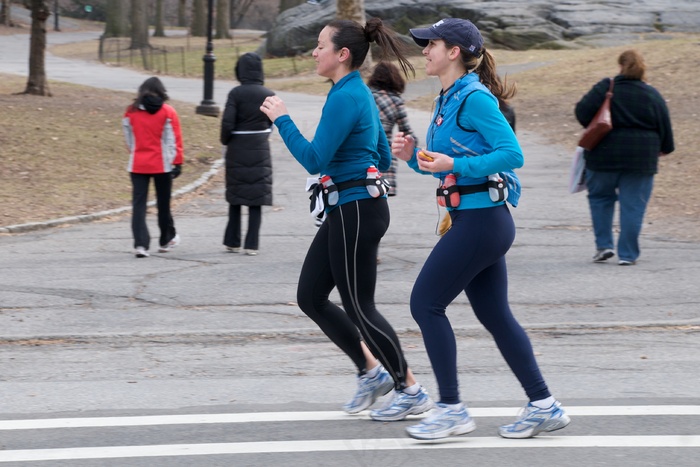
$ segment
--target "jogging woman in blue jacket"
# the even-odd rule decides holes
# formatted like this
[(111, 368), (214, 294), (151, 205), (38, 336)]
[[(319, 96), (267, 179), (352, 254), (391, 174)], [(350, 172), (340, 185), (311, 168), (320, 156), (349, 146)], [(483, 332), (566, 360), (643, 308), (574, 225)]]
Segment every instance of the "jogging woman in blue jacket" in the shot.
[[(327, 200), (327, 217), (320, 227), (307, 253), (299, 279), (297, 298), (300, 307), (355, 364), (358, 370), (358, 388), (355, 396), (343, 408), (349, 413), (357, 413), (367, 408), (379, 397), (395, 389), (394, 399), (384, 407), (372, 411), (370, 415), (374, 420), (389, 421), (403, 420), (407, 415), (423, 413), (432, 407), (432, 401), (410, 372), (395, 331), (376, 308), (374, 298), (377, 273), (377, 255), (379, 244), (389, 225), (390, 217), (386, 195), (373, 177), (367, 185), (368, 175), (389, 169), (391, 161), (391, 153), (372, 93), (365, 84), (358, 70), (365, 60), (371, 42), (377, 42), (383, 50), (396, 56), (405, 73), (412, 67), (402, 54), (397, 37), (377, 18), (372, 18), (364, 27), (354, 21), (334, 20), (319, 33), (318, 44), (313, 53), (319, 75), (330, 79), (333, 84), (328, 96), (314, 137), (310, 142), (302, 135), (290, 117), (282, 100), (276, 96), (268, 97), (260, 108), (273, 121), (290, 152), (310, 174), (321, 174), (335, 192)], [(336, 286), (342, 299), (343, 309), (329, 301), (329, 295)]]
[[(511, 313), (507, 293), (507, 274), (505, 256), (515, 238), (515, 225), (505, 201), (492, 196), (488, 182), (489, 175), (510, 171), (523, 165), (523, 154), (512, 129), (499, 109), (499, 98), (508, 100), (516, 91), (498, 78), (494, 58), (483, 48), (483, 39), (477, 28), (467, 20), (447, 18), (430, 27), (409, 30), (414, 41), (424, 48), (427, 75), (439, 77), (442, 86), (426, 139), (427, 149), (419, 150), (411, 138), (398, 132), (392, 143), (392, 153), (419, 172), (433, 175), (445, 185), (446, 178), (456, 180), (456, 188), (450, 188), (445, 203), (453, 224), (435, 246), (416, 280), (410, 301), (411, 311), (420, 328), (439, 388), (440, 398), (435, 411), (419, 424), (407, 428), (408, 435), (418, 439), (435, 439), (470, 433), (476, 428), (459, 396), (456, 339), (445, 309), (460, 293), (465, 292), (478, 319), (493, 336), (499, 349), (530, 400), (515, 423), (500, 427), (499, 434), (507, 438), (525, 438), (562, 428), (569, 423), (569, 419), (550, 393), (538, 367), (528, 336)], [(513, 205), (518, 200), (510, 196)]]

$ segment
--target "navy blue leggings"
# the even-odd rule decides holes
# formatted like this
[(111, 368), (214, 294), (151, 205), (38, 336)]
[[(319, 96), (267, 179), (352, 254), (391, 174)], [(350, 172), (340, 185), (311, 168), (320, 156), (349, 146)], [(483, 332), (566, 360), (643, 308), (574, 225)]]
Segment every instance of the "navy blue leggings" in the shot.
[[(343, 352), (347, 354), (357, 367), (360, 374), (366, 371), (366, 360), (361, 345), (361, 339), (391, 375), (398, 390), (405, 387), (407, 365), (396, 333), (376, 308), (374, 298), (377, 274), (377, 256), (379, 244), (389, 225), (390, 215), (386, 198), (375, 198), (349, 202), (332, 210), (319, 229), (307, 253), (300, 276), (297, 293), (298, 305)], [(329, 300), (329, 295), (336, 286), (343, 304), (341, 308)]]
[(512, 314), (508, 302), (506, 261), (505, 256), (515, 238), (515, 226), (508, 208), (504, 204), (491, 208), (451, 211), (452, 227), (439, 241), (429, 256), (417, 279), (411, 295), (411, 311), (422, 332), (424, 341), (438, 384), (441, 402), (448, 404), (460, 403), (458, 381), (456, 340), (445, 309), (461, 292), (465, 291), (476, 317), (492, 335), (501, 353), (531, 400), (544, 399), (550, 395), (535, 359), (529, 338)]

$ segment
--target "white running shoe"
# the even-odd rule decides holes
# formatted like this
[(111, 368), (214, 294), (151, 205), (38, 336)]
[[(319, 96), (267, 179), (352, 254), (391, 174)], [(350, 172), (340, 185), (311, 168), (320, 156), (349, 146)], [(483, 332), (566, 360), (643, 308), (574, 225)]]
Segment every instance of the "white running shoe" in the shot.
[(372, 405), (378, 398), (386, 394), (393, 389), (394, 383), (388, 372), (382, 366), (377, 374), (373, 379), (366, 376), (358, 376), (358, 389), (352, 399), (343, 406), (343, 410), (348, 413), (353, 414), (358, 413)]
[(446, 438), (452, 436), (469, 434), (476, 429), (476, 425), (463, 406), (458, 410), (451, 409), (442, 403), (437, 403), (433, 412), (420, 423), (418, 425), (410, 426), (406, 429), (408, 435), (413, 438), (423, 440), (432, 440)]
[(178, 234), (176, 234), (166, 245), (162, 246), (160, 246), (158, 251), (162, 253), (166, 253), (173, 250), (175, 247), (179, 245), (181, 240)]
[(417, 415), (426, 412), (432, 408), (434, 404), (425, 390), (421, 387), (419, 391), (414, 395), (401, 391), (395, 391), (394, 396), (386, 405), (370, 412), (370, 418), (376, 421), (398, 421), (403, 420), (409, 415)]
[(149, 257), (149, 254), (145, 247), (139, 246), (135, 248), (135, 256), (138, 258), (142, 258)]
[(541, 409), (529, 403), (520, 410), (518, 419), (512, 424), (501, 426), (499, 429), (499, 435), (505, 438), (511, 438), (520, 439), (533, 437), (542, 432), (549, 432), (561, 429), (565, 427), (570, 423), (570, 419), (562, 408), (560, 402), (556, 401), (549, 409)]

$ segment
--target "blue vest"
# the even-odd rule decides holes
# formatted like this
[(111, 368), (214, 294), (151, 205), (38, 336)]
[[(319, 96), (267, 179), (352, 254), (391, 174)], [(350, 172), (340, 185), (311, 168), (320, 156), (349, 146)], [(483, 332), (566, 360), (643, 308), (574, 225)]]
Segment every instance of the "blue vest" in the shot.
[[(455, 158), (462, 157), (477, 157), (493, 150), (478, 132), (462, 128), (458, 123), (459, 114), (463, 109), (466, 98), (473, 92), (482, 91), (492, 98), (497, 105), (497, 98), (480, 82), (477, 73), (471, 73), (457, 80), (449, 90), (435, 99), (435, 109), (427, 135), (426, 146), (428, 150), (444, 153)], [(469, 209), (491, 207), (505, 203), (491, 201), (488, 192), (480, 192), (461, 196), (460, 206), (456, 209)], [(520, 184), (514, 172), (510, 171), (503, 173), (508, 184), (509, 193), (508, 202), (516, 207), (520, 193)], [(472, 185), (481, 184), (487, 182), (487, 177), (476, 178), (461, 176), (457, 178), (457, 185)], [(448, 172), (440, 172), (432, 175), (442, 180)]]

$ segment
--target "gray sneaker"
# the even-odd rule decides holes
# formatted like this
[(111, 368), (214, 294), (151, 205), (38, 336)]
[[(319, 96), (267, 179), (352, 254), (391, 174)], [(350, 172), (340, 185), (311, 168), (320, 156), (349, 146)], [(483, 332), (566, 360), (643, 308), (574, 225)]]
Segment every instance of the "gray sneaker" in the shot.
[(565, 427), (570, 423), (570, 419), (562, 408), (560, 402), (556, 401), (549, 409), (541, 409), (529, 403), (521, 409), (518, 419), (512, 424), (501, 426), (499, 429), (499, 435), (505, 438), (511, 438), (520, 439), (533, 437), (542, 432), (549, 432), (561, 429)]
[(434, 404), (425, 390), (421, 387), (418, 393), (414, 395), (409, 394), (402, 391), (395, 391), (394, 396), (386, 405), (370, 412), (370, 418), (377, 421), (399, 421), (404, 419), (409, 415), (417, 415), (426, 412), (432, 408)]
[(470, 433), (476, 429), (476, 425), (464, 407), (458, 410), (449, 409), (444, 403), (437, 403), (434, 411), (419, 424), (406, 428), (406, 431), (409, 436), (416, 439), (425, 440), (443, 439), (451, 436), (464, 435)]
[(611, 258), (615, 255), (614, 251), (611, 249), (599, 249), (601, 250), (597, 250), (593, 257), (593, 262), (600, 263), (600, 262), (604, 262)]
[(380, 397), (388, 393), (394, 387), (394, 383), (390, 375), (382, 366), (377, 374), (373, 379), (366, 376), (358, 376), (358, 389), (352, 399), (343, 406), (343, 410), (350, 414), (356, 414), (369, 407)]

